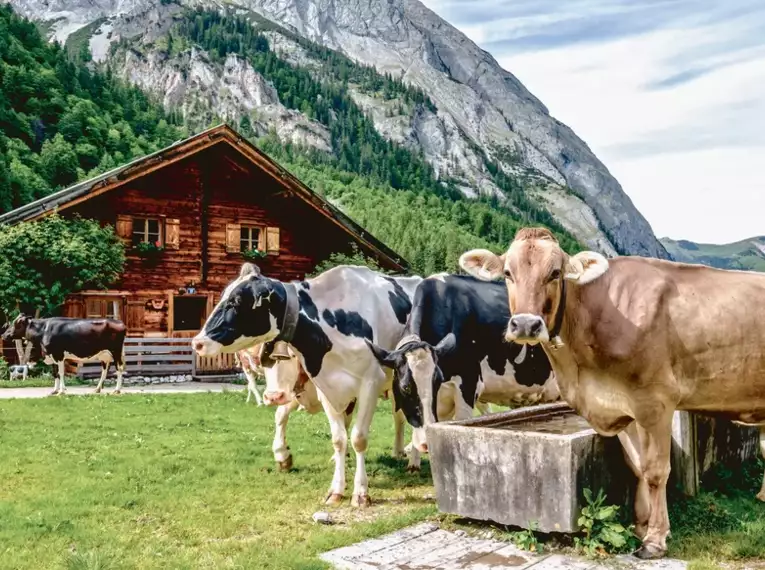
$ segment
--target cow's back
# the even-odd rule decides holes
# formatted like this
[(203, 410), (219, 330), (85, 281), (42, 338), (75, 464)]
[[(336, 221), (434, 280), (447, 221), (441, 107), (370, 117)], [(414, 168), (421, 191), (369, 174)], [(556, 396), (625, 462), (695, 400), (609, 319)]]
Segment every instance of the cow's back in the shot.
[[(331, 269), (298, 287), (302, 305), (307, 307), (330, 333), (330, 338), (334, 343), (338, 336), (360, 340), (366, 338), (387, 349), (392, 349), (401, 337), (411, 306), (411, 300), (417, 285), (423, 280), (419, 277), (394, 277), (382, 274), (365, 267), (344, 265)], [(359, 346), (366, 350), (363, 341)]]

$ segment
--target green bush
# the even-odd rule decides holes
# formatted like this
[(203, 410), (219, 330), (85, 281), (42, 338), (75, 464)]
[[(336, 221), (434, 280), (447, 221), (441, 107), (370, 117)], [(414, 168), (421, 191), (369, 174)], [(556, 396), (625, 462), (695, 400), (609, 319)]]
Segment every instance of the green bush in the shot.
[(57, 314), (67, 295), (85, 289), (104, 289), (116, 281), (124, 266), (124, 246), (110, 226), (102, 227), (96, 221), (77, 218), (69, 221), (55, 214), (41, 220), (0, 227), (0, 309), (7, 315), (12, 315), (19, 309), (33, 313), (39, 307), (41, 316), (49, 316)]
[(375, 260), (366, 256), (360, 251), (354, 242), (351, 246), (352, 254), (337, 253), (333, 253), (325, 260), (316, 265), (312, 273), (305, 277), (314, 277), (334, 267), (342, 265), (351, 265), (364, 266), (376, 271), (384, 273), (391, 273), (379, 267)]
[(575, 547), (586, 555), (592, 557), (624, 552), (637, 547), (636, 538), (632, 531), (632, 527), (625, 527), (619, 520), (619, 505), (605, 505), (606, 497), (602, 489), (599, 490), (597, 497), (593, 498), (591, 489), (584, 489), (584, 494), (587, 504), (582, 510), (577, 523), (583, 528), (583, 536), (575, 537)]

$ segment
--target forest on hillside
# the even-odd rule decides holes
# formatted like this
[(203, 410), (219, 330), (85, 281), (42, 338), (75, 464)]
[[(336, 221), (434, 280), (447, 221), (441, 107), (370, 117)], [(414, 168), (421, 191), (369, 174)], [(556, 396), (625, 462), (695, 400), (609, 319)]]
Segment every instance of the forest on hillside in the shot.
[[(372, 233), (410, 261), (414, 272), (422, 274), (455, 269), (459, 253), (475, 246), (503, 250), (519, 226), (533, 224), (550, 226), (569, 252), (579, 249), (578, 243), (552, 220), (548, 213), (526, 204), (521, 183), (505, 176), (503, 186), (512, 209), (498, 199), (467, 199), (447, 181), (438, 180), (432, 168), (420, 155), (379, 135), (369, 117), (353, 102), (343, 84), (334, 79), (323, 81), (275, 56), (264, 36), (245, 20), (198, 11), (188, 13), (169, 37), (167, 49), (175, 51), (196, 43), (219, 59), (234, 51), (244, 55), (277, 89), (281, 102), (326, 124), (332, 134), (333, 153), (322, 153), (283, 143), (273, 134), (258, 138), (246, 121), (236, 127), (315, 190), (324, 194)], [(190, 134), (179, 113), (165, 113), (158, 101), (117, 79), (108, 69), (99, 69), (88, 59), (87, 48), (74, 50), (47, 42), (35, 25), (6, 7), (0, 7), (0, 212), (4, 212), (72, 184), (162, 148)], [(357, 65), (337, 53), (315, 47), (316, 55), (332, 67), (331, 77), (350, 77), (372, 90), (378, 90), (406, 105), (433, 105), (419, 90), (408, 87), (398, 80)]]
[(9, 5), (1, 5), (0, 14), (0, 212), (8, 211), (96, 173), (104, 171), (168, 145), (185, 134), (183, 126), (171, 119), (141, 91), (117, 81), (106, 72), (94, 71), (84, 64), (73, 60), (61, 46), (48, 43), (33, 23), (14, 14)]

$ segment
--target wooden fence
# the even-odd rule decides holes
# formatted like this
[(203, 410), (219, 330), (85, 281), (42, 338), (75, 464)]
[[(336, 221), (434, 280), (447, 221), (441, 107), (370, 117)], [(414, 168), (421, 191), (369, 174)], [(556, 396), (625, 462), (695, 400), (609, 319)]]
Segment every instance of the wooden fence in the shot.
[[(130, 337), (125, 339), (126, 376), (148, 376), (189, 375), (196, 377), (226, 376), (235, 374), (237, 370), (233, 354), (206, 358), (198, 357), (191, 347), (190, 338), (167, 338)], [(101, 373), (101, 365), (97, 362), (88, 362), (80, 364), (77, 374), (82, 377), (98, 377)], [(111, 371), (110, 376), (115, 373)]]

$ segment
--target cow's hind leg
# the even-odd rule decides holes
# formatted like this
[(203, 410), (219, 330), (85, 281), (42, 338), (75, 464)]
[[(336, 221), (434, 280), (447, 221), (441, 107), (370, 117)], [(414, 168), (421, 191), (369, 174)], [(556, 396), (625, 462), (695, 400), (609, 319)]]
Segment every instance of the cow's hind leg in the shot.
[(298, 408), (299, 404), (296, 399), (286, 404), (278, 406), (275, 415), (275, 434), (272, 449), (275, 459), (281, 471), (287, 471), (292, 468), (293, 462), (291, 452), (286, 441), (286, 432), (289, 416), (291, 412)]
[(648, 524), (641, 548), (634, 553), (640, 559), (652, 559), (664, 557), (666, 550), (666, 541), (670, 531), (666, 494), (666, 487), (670, 472), (671, 432), (673, 415), (672, 410), (666, 408), (661, 417), (656, 419), (649, 426), (637, 425), (641, 447), (640, 464), (642, 473), (639, 481), (637, 495), (647, 494), (650, 507)]
[(352, 506), (361, 508), (368, 507), (371, 503), (368, 491), (368, 480), (365, 463), (365, 458), (368, 446), (369, 432), (377, 402), (378, 392), (374, 382), (362, 388), (357, 401), (357, 417), (351, 435), (351, 440), (356, 456), (356, 468), (354, 482), (354, 489), (351, 502)]
[(103, 385), (108, 373), (109, 366), (109, 362), (101, 361), (101, 367), (102, 369), (100, 379), (95, 390), (95, 393), (99, 393), (102, 391)]
[[(760, 449), (764, 459), (765, 457), (765, 426), (761, 426), (760, 429), (759, 435)], [(764, 475), (762, 486), (760, 491), (757, 495), (756, 498), (761, 501), (765, 501), (765, 477)]]
[(333, 457), (335, 465), (333, 479), (325, 503), (328, 505), (339, 505), (342, 501), (346, 485), (345, 476), (345, 460), (347, 445), (347, 431), (345, 423), (345, 414), (342, 412), (336, 412), (319, 391), (320, 399), (329, 421), (334, 451)]
[(58, 361), (59, 383), (57, 395), (65, 395), (65, 360)]

